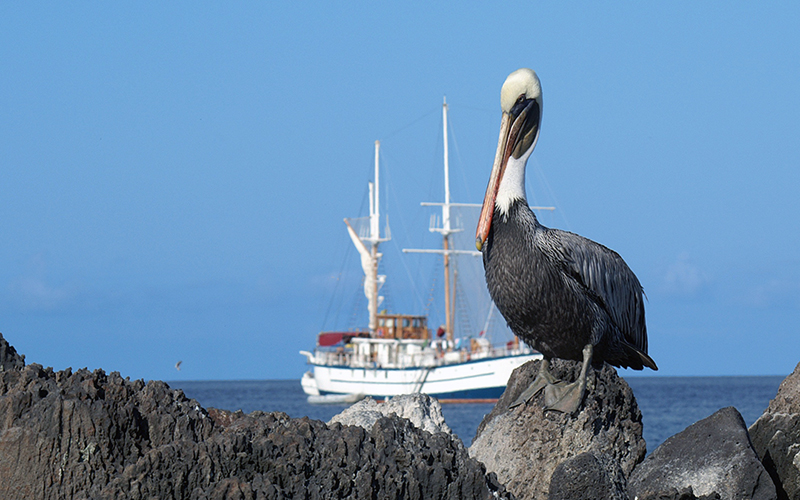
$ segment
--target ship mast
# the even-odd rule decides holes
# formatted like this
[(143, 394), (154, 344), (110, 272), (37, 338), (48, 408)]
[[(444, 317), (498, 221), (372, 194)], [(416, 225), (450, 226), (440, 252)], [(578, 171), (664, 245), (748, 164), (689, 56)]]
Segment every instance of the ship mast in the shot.
[(390, 240), (387, 221), (386, 235), (382, 239), (380, 235), (380, 208), (379, 161), (380, 141), (375, 140), (374, 181), (369, 183), (369, 231), (367, 236), (359, 236), (348, 220), (344, 220), (349, 234), (361, 257), (362, 269), (365, 275), (364, 284), (364, 292), (368, 300), (369, 320), (369, 326), (370, 332), (374, 333), (377, 327), (377, 320), (378, 308), (383, 298), (377, 293), (385, 281), (386, 275), (378, 275), (378, 265), (382, 254), (378, 251), (379, 243)]
[(452, 341), (454, 332), (455, 284), (451, 278), (450, 265), (450, 256), (457, 254), (481, 255), (479, 251), (460, 250), (452, 249), (450, 235), (462, 231), (462, 229), (452, 227), (450, 208), (454, 206), (470, 206), (474, 204), (451, 203), (450, 198), (449, 175), (448, 122), (448, 106), (445, 98), (442, 108), (443, 112), (444, 170), (444, 180), (445, 194), (444, 203), (428, 202), (421, 203), (422, 206), (442, 206), (442, 224), (440, 228), (433, 218), (429, 231), (442, 234), (442, 249), (402, 249), (406, 253), (435, 253), (443, 255), (444, 265), (445, 311), (445, 327), (447, 340)]
[[(372, 274), (377, 278), (372, 281), (371, 299), (369, 302), (369, 329), (374, 332), (377, 327), (378, 293), (378, 263), (381, 255), (378, 251), (378, 247), (380, 242), (380, 209), (379, 159), (380, 141), (375, 140), (374, 170), (374, 191), (370, 197), (370, 236), (372, 264), (373, 268)], [(373, 186), (369, 185), (372, 191)]]
[(454, 298), (455, 287), (453, 283), (452, 292), (451, 294), (450, 261), (450, 235), (453, 231), (451, 227), (450, 216), (449, 162), (448, 145), (447, 109), (446, 98), (443, 103), (443, 151), (445, 199), (442, 209), (442, 229), (435, 229), (442, 234), (443, 240), (443, 247), (445, 295), (446, 325), (446, 336), (447, 340), (453, 340), (453, 324), (455, 297)]

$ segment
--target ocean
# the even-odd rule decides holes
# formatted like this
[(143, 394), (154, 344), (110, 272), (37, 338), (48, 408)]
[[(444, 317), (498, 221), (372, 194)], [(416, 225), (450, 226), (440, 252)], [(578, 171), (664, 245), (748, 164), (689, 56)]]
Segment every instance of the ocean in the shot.
[[(645, 377), (626, 378), (634, 393), (643, 416), (644, 435), (649, 453), (671, 436), (681, 431), (691, 424), (712, 414), (723, 407), (734, 406), (742, 415), (748, 427), (760, 416), (776, 393), (783, 376), (713, 377)], [(326, 422), (344, 409), (347, 405), (313, 405), (308, 403), (298, 380), (266, 380), (262, 381), (180, 381), (168, 382), (172, 388), (181, 389), (189, 397), (195, 399), (205, 408), (211, 407), (233, 411), (240, 410), (246, 413), (258, 410), (266, 412), (281, 411), (292, 417), (308, 417)], [(443, 411), (446, 422), (468, 447), (477, 428), (484, 415), (491, 411), (493, 404), (444, 404)]]

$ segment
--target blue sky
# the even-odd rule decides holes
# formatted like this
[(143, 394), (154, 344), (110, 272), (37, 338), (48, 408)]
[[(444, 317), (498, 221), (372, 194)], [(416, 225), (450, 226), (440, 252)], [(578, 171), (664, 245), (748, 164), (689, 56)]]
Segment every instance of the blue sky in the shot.
[[(146, 379), (298, 379), (306, 368), (298, 350), (311, 348), (319, 329), (348, 327), (352, 300), (333, 301), (334, 293), (354, 297), (359, 269), (341, 218), (360, 215), (372, 166), (373, 140), (383, 141), (387, 206), (396, 243), (386, 244), (385, 268), (392, 280), (392, 303), (399, 312), (421, 312), (419, 288), (435, 273), (435, 264), (399, 263), (398, 247), (435, 244), (426, 235), (429, 214), (418, 202), (441, 199), (441, 101), (445, 95), (450, 106), (454, 200), (480, 203), (493, 158), (500, 118), (499, 89), (508, 73), (525, 65), (538, 71), (545, 100), (541, 137), (529, 166), (529, 201), (558, 206), (543, 222), (582, 234), (620, 252), (646, 289), (650, 352), (664, 375), (788, 374), (800, 359), (800, 244), (798, 190), (800, 183), (800, 7), (791, 1), (756, 4), (720, 2), (616, 3), (521, 2), (440, 4), (372, 2), (345, 3), (27, 3), (0, 5), (0, 235), (0, 331), (29, 361), (59, 368), (88, 366)], [(410, 285), (402, 278), (425, 275)]]

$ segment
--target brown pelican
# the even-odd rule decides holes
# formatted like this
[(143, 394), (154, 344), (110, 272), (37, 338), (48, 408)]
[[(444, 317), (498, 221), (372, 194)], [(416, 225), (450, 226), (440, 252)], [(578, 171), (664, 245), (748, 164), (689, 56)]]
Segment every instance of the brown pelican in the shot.
[[(533, 70), (522, 68), (508, 75), (501, 92), (502, 121), (497, 150), (478, 225), (476, 244), (483, 254), (486, 280), (491, 296), (513, 332), (544, 356), (539, 373), (533, 382), (511, 406), (527, 402), (544, 389), (545, 408), (570, 413), (579, 408), (584, 395), (588, 365), (601, 367), (603, 363), (640, 370), (645, 366), (657, 371), (656, 363), (647, 355), (647, 339), (642, 286), (632, 271), (618, 254), (602, 245), (570, 232), (548, 228), (540, 224), (528, 205), (525, 192), (525, 166), (538, 140), (542, 110), (542, 96), (539, 78)], [(548, 370), (552, 357), (584, 362), (577, 381), (570, 383), (557, 380)]]

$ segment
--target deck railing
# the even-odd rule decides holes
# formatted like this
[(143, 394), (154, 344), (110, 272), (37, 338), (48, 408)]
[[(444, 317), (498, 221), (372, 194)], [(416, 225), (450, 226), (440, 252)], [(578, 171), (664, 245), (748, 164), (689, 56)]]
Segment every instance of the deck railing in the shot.
[(315, 364), (333, 366), (364, 368), (396, 368), (440, 366), (476, 360), (487, 359), (507, 356), (531, 354), (535, 351), (521, 345), (519, 347), (511, 348), (504, 346), (493, 346), (488, 348), (472, 350), (468, 348), (448, 351), (439, 351), (429, 348), (413, 353), (406, 352), (392, 353), (392, 361), (381, 363), (376, 354), (368, 355), (355, 352), (352, 348), (340, 348), (336, 350), (315, 350)]

